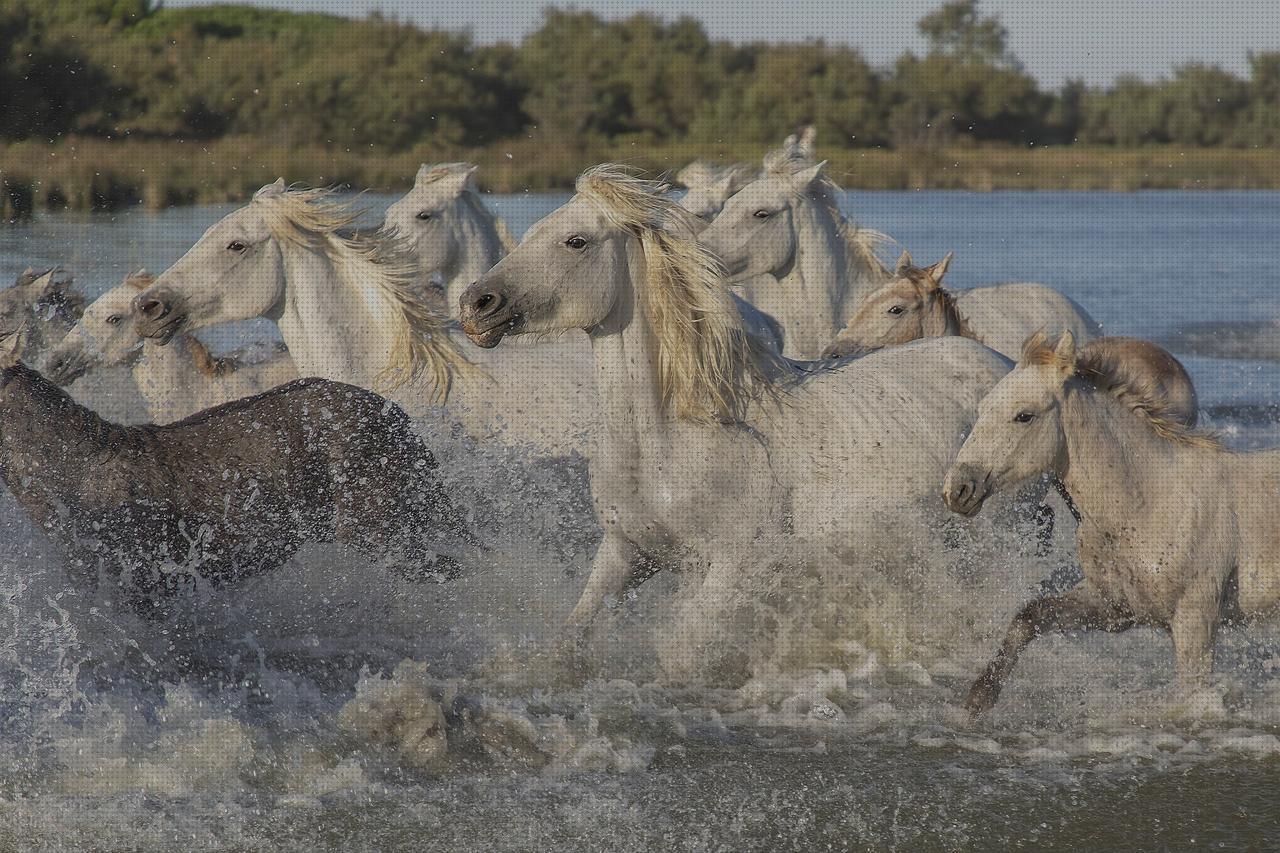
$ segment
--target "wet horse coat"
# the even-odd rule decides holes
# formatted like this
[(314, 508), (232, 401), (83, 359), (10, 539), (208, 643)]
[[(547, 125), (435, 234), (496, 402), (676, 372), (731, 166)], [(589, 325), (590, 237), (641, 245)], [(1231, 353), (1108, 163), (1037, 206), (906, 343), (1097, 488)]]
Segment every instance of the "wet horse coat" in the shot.
[(372, 392), (320, 379), (302, 379), (261, 395), (228, 403), (167, 426), (118, 426), (99, 417), (32, 370), (11, 361), (0, 373), (0, 476), (30, 518), (64, 550), (73, 579), (85, 585), (118, 586), (121, 602), (143, 613), (156, 613), (166, 595), (182, 587), (231, 582), (279, 568), (306, 541), (342, 541), (372, 555), (389, 555), (399, 567), (412, 574), (452, 571), (452, 562), (432, 550), (440, 537), (470, 537), (432, 471), (436, 464), (400, 409)]
[(988, 496), (1050, 471), (1062, 482), (1081, 515), (1076, 540), (1085, 580), (1065, 594), (1044, 596), (1029, 603), (1016, 615), (997, 654), (972, 687), (965, 703), (973, 714), (992, 707), (1025, 646), (1042, 633), (1087, 629), (1121, 632), (1139, 624), (1163, 628), (1173, 637), (1177, 678), (1184, 687), (1200, 683), (1210, 675), (1217, 629), (1225, 616), (1264, 616), (1280, 606), (1280, 505), (1267, 498), (1280, 488), (1280, 451), (1231, 454), (1214, 439), (1178, 423), (1154, 389), (1125, 374), (1124, 364), (1105, 353), (1077, 352), (1071, 334), (1064, 334), (1055, 348), (1046, 347), (1043, 334), (1030, 339), (1020, 366), (1001, 381), (982, 403), (978, 421), (946, 477), (943, 497), (952, 509), (967, 516), (978, 512)]

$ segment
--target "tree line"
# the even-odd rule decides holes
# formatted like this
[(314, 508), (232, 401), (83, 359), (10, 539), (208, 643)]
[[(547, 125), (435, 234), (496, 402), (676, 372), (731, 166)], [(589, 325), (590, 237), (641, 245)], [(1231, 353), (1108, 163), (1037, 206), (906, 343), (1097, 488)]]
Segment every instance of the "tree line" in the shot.
[(480, 45), (464, 33), (421, 29), (374, 14), (361, 20), (232, 4), (168, 9), (150, 0), (6, 0), (0, 10), (0, 139), (54, 140), (66, 135), (124, 138), (206, 140), (229, 136), (255, 136), (290, 145), (330, 145), (395, 152), (426, 143), (444, 148), (480, 147), (531, 136), (568, 147), (597, 141), (649, 143), (773, 142), (805, 123), (815, 124), (824, 148), (898, 147), (998, 143), (1026, 146), (1083, 143), (1129, 147), (1169, 143), (1200, 147), (1259, 147), (1280, 145), (1280, 53), (1250, 54), (1247, 79), (1209, 65), (1189, 64), (1154, 82), (1126, 76), (1103, 88), (1070, 81), (1058, 91), (1043, 91), (1008, 49), (1006, 29), (972, 0), (949, 2), (917, 23), (929, 46), (923, 55), (905, 53), (888, 68), (873, 67), (855, 48), (823, 42), (738, 44), (712, 40), (693, 17), (666, 20), (646, 13), (615, 21), (573, 8), (545, 9), (540, 27), (515, 44)]

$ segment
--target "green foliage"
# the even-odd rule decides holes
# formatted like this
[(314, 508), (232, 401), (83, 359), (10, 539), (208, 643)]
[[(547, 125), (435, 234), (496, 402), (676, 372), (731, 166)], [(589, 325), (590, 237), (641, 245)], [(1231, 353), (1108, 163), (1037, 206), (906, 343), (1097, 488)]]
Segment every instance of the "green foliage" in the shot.
[(978, 0), (953, 0), (921, 19), (916, 27), (930, 42), (932, 54), (949, 57), (963, 63), (1016, 67), (1018, 62), (1007, 50), (1007, 31), (996, 18), (980, 16)]
[(171, 33), (189, 31), (201, 36), (229, 39), (245, 37), (276, 39), (284, 35), (299, 34), (313, 35), (334, 33), (350, 22), (341, 17), (319, 13), (301, 13), (240, 4), (220, 4), (168, 9), (162, 8), (138, 20), (133, 29), (134, 33), (148, 38), (165, 36)]
[(285, 145), (321, 145), (388, 152), (458, 151), (504, 142), (583, 152), (609, 145), (765, 144), (813, 122), (824, 147), (936, 146), (984, 142), (1033, 145), (1085, 142), (1102, 145), (1274, 146), (1280, 143), (1280, 53), (1253, 54), (1247, 81), (1211, 66), (1189, 65), (1156, 82), (1123, 77), (1104, 90), (1070, 82), (1057, 93), (1042, 92), (1009, 51), (1005, 27), (974, 0), (951, 0), (918, 22), (930, 46), (925, 56), (904, 55), (890, 69), (873, 69), (855, 49), (819, 42), (736, 45), (711, 40), (697, 21), (640, 14), (614, 21), (572, 8), (546, 10), (541, 26), (517, 45), (475, 45), (467, 34), (424, 30), (374, 16), (361, 20), (236, 4), (164, 9), (155, 0), (0, 0), (0, 139), (51, 138), (67, 134), (201, 140), (257, 135)]

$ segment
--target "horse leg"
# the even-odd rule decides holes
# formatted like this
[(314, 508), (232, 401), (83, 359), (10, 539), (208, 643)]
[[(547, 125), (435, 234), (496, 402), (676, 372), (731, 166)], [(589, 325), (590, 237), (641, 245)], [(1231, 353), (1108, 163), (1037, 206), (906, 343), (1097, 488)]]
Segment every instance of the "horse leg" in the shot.
[(563, 639), (580, 648), (587, 641), (600, 611), (610, 598), (620, 597), (641, 565), (640, 553), (633, 544), (618, 533), (606, 532), (594, 558), (588, 579), (577, 603), (562, 627)]
[(1128, 630), (1134, 624), (1131, 617), (1104, 601), (1086, 584), (1082, 584), (1061, 595), (1045, 596), (1031, 601), (1015, 616), (996, 655), (972, 686), (963, 705), (974, 717), (995, 706), (1004, 683), (1015, 666), (1022, 650), (1035, 638), (1045, 633), (1089, 629), (1117, 632)]
[(747, 656), (742, 638), (733, 636), (734, 628), (732, 617), (743, 590), (743, 572), (752, 549), (730, 548), (710, 559), (706, 575), (694, 594), (679, 607), (675, 629), (665, 633), (659, 644), (659, 655), (663, 670), (672, 681), (683, 683), (702, 678), (725, 683), (743, 680), (747, 665)]
[(1175, 656), (1175, 672), (1178, 685), (1187, 688), (1196, 687), (1206, 683), (1212, 671), (1217, 630), (1221, 615), (1219, 590), (1210, 588), (1211, 584), (1203, 581), (1187, 591), (1175, 607), (1170, 624)]

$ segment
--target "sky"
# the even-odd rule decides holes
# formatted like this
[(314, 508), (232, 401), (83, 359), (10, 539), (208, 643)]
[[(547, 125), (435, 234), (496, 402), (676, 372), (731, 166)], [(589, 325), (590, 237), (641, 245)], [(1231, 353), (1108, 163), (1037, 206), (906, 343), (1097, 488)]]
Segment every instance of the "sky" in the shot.
[[(1194, 60), (1214, 64), (1243, 75), (1247, 72), (1247, 51), (1280, 51), (1280, 0), (983, 0), (983, 12), (997, 15), (1010, 32), (1010, 47), (1043, 86), (1055, 88), (1067, 79), (1080, 78), (1092, 84), (1107, 84), (1120, 74), (1135, 73), (1149, 80), (1168, 73), (1175, 67)], [(913, 24), (942, 0), (634, 0), (577, 0), (572, 5), (610, 17), (622, 17), (642, 10), (668, 17), (690, 15), (701, 20), (712, 38), (735, 41), (794, 40), (817, 37), (858, 47), (871, 62), (886, 65), (905, 50), (921, 51), (924, 45)], [(358, 16), (374, 10), (422, 26), (471, 31), (480, 42), (515, 41), (536, 26), (547, 0), (246, 0), (257, 5)], [(210, 0), (164, 0), (167, 7), (202, 5)]]

